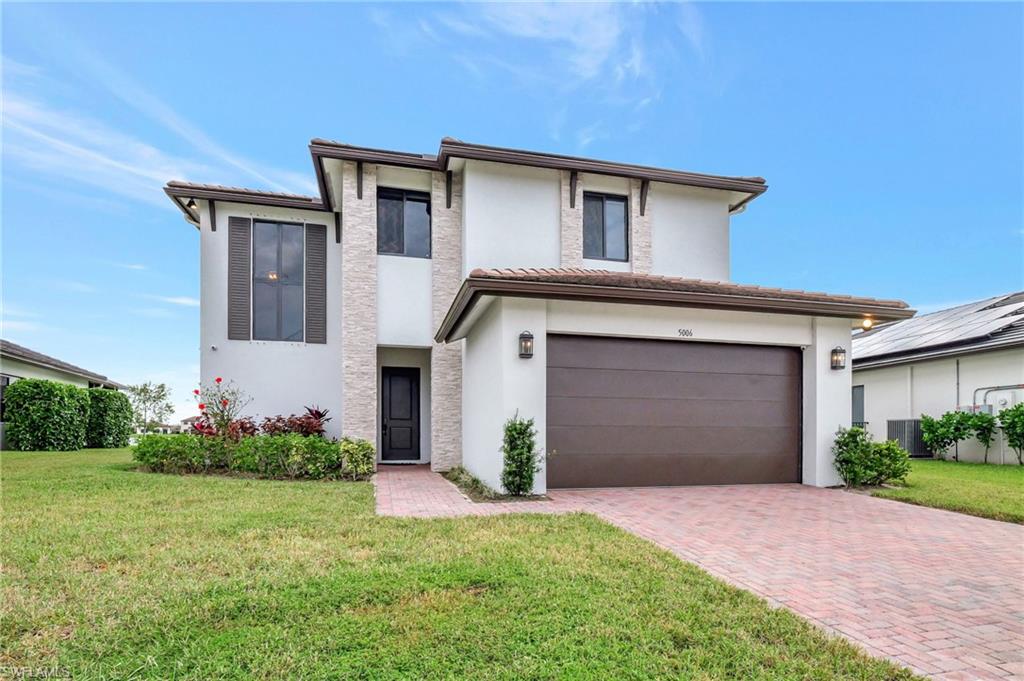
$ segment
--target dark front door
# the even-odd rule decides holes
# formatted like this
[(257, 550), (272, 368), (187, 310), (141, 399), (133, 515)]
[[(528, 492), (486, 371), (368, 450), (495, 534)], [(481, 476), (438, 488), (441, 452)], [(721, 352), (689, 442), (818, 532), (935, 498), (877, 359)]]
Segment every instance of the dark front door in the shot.
[(420, 457), (420, 435), (419, 368), (395, 367), (383, 367), (382, 372), (381, 447), (381, 460), (386, 461), (418, 461)]

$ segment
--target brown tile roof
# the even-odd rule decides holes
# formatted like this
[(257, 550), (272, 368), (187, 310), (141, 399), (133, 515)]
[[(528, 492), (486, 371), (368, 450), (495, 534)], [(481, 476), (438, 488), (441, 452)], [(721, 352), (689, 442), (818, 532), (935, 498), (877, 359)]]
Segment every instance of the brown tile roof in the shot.
[(891, 308), (898, 310), (908, 309), (908, 304), (900, 300), (888, 300), (865, 297), (738, 284), (726, 282), (647, 274), (601, 270), (569, 268), (519, 268), (483, 269), (477, 268), (470, 273), (470, 277), (480, 279), (494, 279), (637, 289), (741, 296), (748, 297), (859, 304)]
[(465, 315), (482, 296), (528, 297), (599, 302), (705, 308), (784, 314), (823, 316), (854, 319), (868, 317), (881, 321), (911, 317), (914, 313), (904, 301), (830, 294), (656, 275), (568, 268), (530, 268), (526, 269), (474, 269), (463, 283), (435, 337), (438, 342), (451, 340)]

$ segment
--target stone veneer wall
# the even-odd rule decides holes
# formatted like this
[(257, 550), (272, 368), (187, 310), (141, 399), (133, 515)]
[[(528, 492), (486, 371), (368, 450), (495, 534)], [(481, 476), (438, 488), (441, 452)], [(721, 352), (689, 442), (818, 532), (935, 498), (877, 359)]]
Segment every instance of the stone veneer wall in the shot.
[(641, 193), (641, 181), (636, 179), (630, 179), (630, 261), (632, 272), (646, 274), (651, 273), (652, 265), (651, 245), (652, 239), (650, 216), (652, 208), (651, 194), (649, 191), (644, 216), (640, 215)]
[(578, 268), (582, 267), (583, 251), (583, 243), (582, 182), (577, 181), (575, 204), (574, 208), (570, 206), (571, 183), (569, 171), (560, 171), (561, 199), (560, 231), (561, 235), (561, 249), (560, 266), (565, 267)]
[(342, 176), (342, 327), (343, 396), (342, 431), (344, 435), (363, 438), (378, 445), (377, 350), (377, 278), (376, 165), (363, 164), (362, 200), (357, 198), (357, 163), (344, 161)]
[[(460, 173), (453, 173), (451, 209), (446, 207), (446, 181), (444, 172), (433, 172), (431, 197), (432, 317), (434, 330), (439, 328), (461, 284), (462, 278), (462, 213), (463, 179)], [(448, 470), (462, 464), (462, 340), (452, 343), (434, 343), (431, 354), (431, 469), (438, 471)]]

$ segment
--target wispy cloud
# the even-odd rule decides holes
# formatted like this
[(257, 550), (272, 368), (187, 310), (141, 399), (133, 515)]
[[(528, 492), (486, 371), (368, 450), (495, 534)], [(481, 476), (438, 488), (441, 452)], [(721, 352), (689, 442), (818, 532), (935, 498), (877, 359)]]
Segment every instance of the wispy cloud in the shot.
[(124, 269), (136, 271), (142, 271), (147, 269), (146, 265), (134, 263), (114, 263), (115, 266)]
[(5, 318), (0, 321), (0, 325), (5, 335), (9, 332), (34, 332), (43, 330), (47, 327), (41, 323), (29, 320), (14, 320)]
[(90, 294), (97, 291), (96, 287), (90, 284), (84, 282), (69, 280), (54, 280), (52, 283), (55, 288), (66, 292)]
[(168, 296), (148, 295), (143, 297), (174, 305), (188, 307), (197, 307), (201, 304), (198, 298), (186, 296)]
[(174, 313), (166, 308), (154, 307), (148, 307), (146, 308), (137, 308), (132, 310), (133, 314), (144, 317), (158, 319), (174, 318)]

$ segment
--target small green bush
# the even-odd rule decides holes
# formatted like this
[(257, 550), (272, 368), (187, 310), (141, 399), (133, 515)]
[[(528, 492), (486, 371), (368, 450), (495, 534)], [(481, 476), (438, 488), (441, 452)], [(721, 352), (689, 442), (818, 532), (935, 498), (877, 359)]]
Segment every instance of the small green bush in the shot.
[(376, 453), (374, 445), (365, 439), (345, 437), (341, 440), (340, 446), (344, 463), (344, 472), (347, 477), (355, 480), (368, 479), (373, 473), (375, 469)]
[(849, 429), (839, 428), (832, 449), (836, 469), (847, 488), (871, 485), (878, 485), (888, 482), (902, 482), (911, 469), (909, 455), (894, 439), (879, 443), (873, 441), (871, 437), (865, 430), (856, 427)]
[(501, 482), (507, 494), (515, 496), (526, 495), (532, 493), (535, 475), (539, 470), (539, 453), (536, 449), (536, 432), (533, 419), (520, 419), (517, 412), (504, 426), (504, 437), (502, 450), (504, 458), (504, 463), (501, 475)]
[(1020, 464), (1024, 465), (1024, 403), (1019, 403), (999, 413), (999, 423), (1007, 443), (1014, 451)]
[(88, 390), (90, 402), (87, 435), (87, 446), (93, 448), (112, 448), (128, 446), (133, 416), (131, 404), (127, 396), (118, 391), (101, 388), (92, 388)]
[[(944, 413), (940, 418), (935, 419), (927, 415), (922, 415), (921, 420), (922, 438), (928, 450), (937, 456), (944, 457), (946, 452), (960, 442), (971, 437), (974, 432), (974, 415), (968, 412), (953, 411)], [(958, 452), (953, 457), (958, 461)]]
[(133, 458), (152, 472), (173, 473), (199, 473), (209, 470), (210, 464), (206, 452), (207, 443), (203, 440), (211, 439), (188, 434), (149, 434), (140, 436), (133, 450)]
[(10, 449), (25, 451), (70, 451), (85, 448), (87, 440), (86, 436), (89, 419), (89, 394), (87, 390), (69, 384), (39, 379), (20, 379), (7, 386), (4, 397), (5, 436)]
[(997, 428), (997, 420), (995, 416), (989, 413), (980, 411), (972, 415), (972, 427), (975, 437), (979, 443), (985, 447), (984, 459), (984, 463), (987, 463), (989, 451), (995, 439), (995, 435)]

